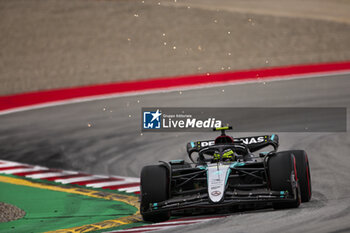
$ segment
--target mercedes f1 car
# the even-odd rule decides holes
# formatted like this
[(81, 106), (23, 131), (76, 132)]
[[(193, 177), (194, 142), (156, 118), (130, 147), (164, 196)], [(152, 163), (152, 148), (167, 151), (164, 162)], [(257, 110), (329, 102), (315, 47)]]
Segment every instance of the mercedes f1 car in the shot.
[[(225, 134), (225, 130), (232, 129), (232, 127), (220, 127), (213, 130), (221, 131), (221, 135), (214, 140), (189, 142), (187, 148), (188, 155), (192, 163), (188, 163), (183, 160), (173, 160), (169, 162), (160, 161), (158, 165), (144, 166), (141, 172), (141, 199), (140, 210), (144, 221), (158, 222), (168, 220), (172, 212), (180, 210), (205, 208), (206, 209), (220, 209), (225, 206), (230, 207), (240, 207), (245, 205), (272, 204), (273, 209), (295, 208), (299, 206), (301, 202), (308, 202), (312, 195), (309, 164), (307, 155), (304, 150), (277, 151), (279, 144), (279, 139), (276, 134), (242, 138), (233, 138)], [(258, 153), (258, 155), (252, 154), (268, 146), (272, 147), (271, 151)]]

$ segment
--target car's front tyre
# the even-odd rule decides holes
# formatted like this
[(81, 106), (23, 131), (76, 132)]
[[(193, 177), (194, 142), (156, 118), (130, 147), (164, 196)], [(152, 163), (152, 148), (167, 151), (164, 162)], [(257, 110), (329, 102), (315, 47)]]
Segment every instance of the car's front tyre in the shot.
[(276, 191), (288, 191), (288, 193), (295, 196), (295, 201), (282, 202), (284, 201), (273, 203), (273, 209), (297, 208), (300, 204), (301, 200), (300, 199), (300, 191), (298, 185), (298, 176), (296, 168), (296, 160), (294, 155), (289, 151), (285, 151), (283, 152), (279, 152), (269, 158), (268, 162), (269, 176), (270, 180), (271, 190)]
[(149, 211), (150, 205), (152, 203), (156, 203), (164, 201), (169, 198), (169, 173), (168, 169), (164, 166), (160, 165), (153, 165), (149, 166), (146, 166), (142, 169), (141, 174), (141, 199), (140, 210), (143, 220), (153, 222), (160, 222), (168, 220), (170, 217), (170, 211), (153, 212)]

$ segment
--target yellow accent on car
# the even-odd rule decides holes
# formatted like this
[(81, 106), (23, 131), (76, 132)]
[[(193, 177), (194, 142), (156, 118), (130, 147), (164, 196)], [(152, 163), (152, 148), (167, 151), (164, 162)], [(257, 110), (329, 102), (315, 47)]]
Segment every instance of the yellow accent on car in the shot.
[(229, 130), (229, 126), (225, 126), (227, 127), (216, 127), (215, 129), (216, 131), (225, 130)]

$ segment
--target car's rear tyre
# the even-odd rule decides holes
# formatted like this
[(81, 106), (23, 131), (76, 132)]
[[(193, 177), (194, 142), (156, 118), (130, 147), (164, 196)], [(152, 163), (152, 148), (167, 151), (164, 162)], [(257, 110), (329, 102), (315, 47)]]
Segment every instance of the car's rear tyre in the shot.
[(155, 203), (164, 201), (169, 198), (169, 173), (168, 169), (164, 166), (160, 165), (152, 165), (150, 166), (146, 166), (142, 169), (141, 174), (141, 200), (140, 209), (143, 220), (153, 222), (160, 222), (168, 220), (170, 217), (170, 211), (154, 212), (150, 212), (149, 209), (151, 203)]
[(276, 191), (288, 191), (288, 193), (295, 196), (295, 200), (286, 202), (273, 202), (273, 209), (297, 208), (300, 204), (300, 192), (298, 187), (297, 180), (296, 161), (294, 155), (289, 151), (285, 151), (283, 152), (279, 152), (275, 155), (269, 158), (268, 163), (269, 174), (270, 180), (271, 190)]
[(307, 155), (305, 151), (301, 150), (294, 150), (290, 152), (295, 156), (298, 177), (299, 187), (300, 187), (301, 199), (302, 202), (306, 202), (310, 201), (312, 195), (311, 180), (309, 164)]

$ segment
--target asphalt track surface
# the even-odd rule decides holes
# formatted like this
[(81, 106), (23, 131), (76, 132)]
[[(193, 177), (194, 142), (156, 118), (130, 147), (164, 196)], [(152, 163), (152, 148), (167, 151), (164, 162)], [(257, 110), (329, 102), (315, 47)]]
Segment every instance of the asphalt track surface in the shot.
[[(185, 149), (186, 142), (198, 139), (212, 139), (216, 133), (144, 133), (140, 133), (141, 107), (250, 107), (350, 107), (350, 74), (303, 79), (253, 83), (191, 90), (170, 92), (124, 97), (51, 107), (0, 116), (0, 158), (3, 159), (66, 169), (78, 170), (96, 174), (111, 174), (129, 176), (138, 176), (142, 166), (154, 163), (159, 160), (186, 158)], [(309, 232), (350, 232), (350, 182), (349, 178), (350, 164), (349, 156), (350, 142), (350, 134), (346, 133), (280, 133), (281, 150), (293, 148), (306, 150), (309, 156), (313, 189), (313, 197), (311, 202), (302, 205), (298, 209), (279, 211), (268, 210), (238, 213), (226, 218), (200, 225), (184, 227), (187, 232), (294, 232), (302, 231)], [(270, 119), (259, 119), (259, 116), (251, 116), (252, 125), (255, 121)], [(182, 227), (175, 231), (185, 231)]]

